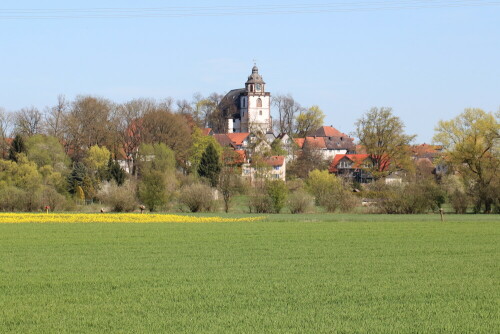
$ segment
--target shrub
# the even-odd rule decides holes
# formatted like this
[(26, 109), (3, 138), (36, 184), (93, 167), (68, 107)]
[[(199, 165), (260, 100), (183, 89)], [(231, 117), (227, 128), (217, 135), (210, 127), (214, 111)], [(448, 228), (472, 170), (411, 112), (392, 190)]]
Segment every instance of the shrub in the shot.
[(351, 192), (347, 190), (344, 190), (340, 199), (340, 203), (339, 208), (340, 206), (340, 211), (346, 213), (354, 211), (354, 209), (358, 206), (360, 201), (358, 197)]
[(457, 189), (448, 197), (450, 197), (450, 201), (455, 213), (460, 214), (465, 214), (469, 205), (469, 201), (470, 201), (469, 197), (463, 192)]
[(443, 194), (434, 183), (424, 182), (411, 182), (413, 183), (403, 184), (391, 185), (384, 190), (383, 194), (383, 200), (378, 202), (382, 212), (393, 214), (409, 214), (424, 213), (430, 210), (435, 210), (442, 204), (444, 196)]
[(214, 198), (214, 189), (207, 185), (200, 183), (196, 183), (189, 185), (182, 188), (180, 193), (179, 202), (184, 205), (188, 207), (191, 212), (202, 212), (213, 211), (216, 206), (216, 202)]
[(285, 205), (288, 192), (284, 181), (280, 180), (274, 180), (272, 181), (267, 181), (265, 185), (265, 189), (267, 194), (270, 199), (272, 211), (275, 213), (279, 213)]
[(312, 208), (314, 199), (312, 196), (303, 190), (299, 190), (289, 195), (288, 200), (288, 206), (292, 214), (296, 214), (308, 212)]
[(126, 181), (123, 186), (119, 186), (114, 182), (110, 183), (107, 187), (105, 187), (99, 192), (98, 197), (105, 205), (110, 206), (111, 210), (115, 212), (132, 212), (137, 208), (138, 204), (136, 198), (136, 187), (134, 183), (130, 181)]
[(254, 190), (252, 194), (249, 197), (249, 207), (250, 213), (271, 213), (272, 211), (272, 202), (268, 195), (266, 193), (256, 190)]

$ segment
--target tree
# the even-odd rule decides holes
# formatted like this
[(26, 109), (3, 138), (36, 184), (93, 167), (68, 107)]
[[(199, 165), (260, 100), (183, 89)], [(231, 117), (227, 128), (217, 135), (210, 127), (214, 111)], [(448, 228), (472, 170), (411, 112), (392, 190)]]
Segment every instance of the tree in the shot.
[(199, 176), (207, 178), (209, 181), (211, 186), (213, 187), (217, 186), (219, 174), (221, 169), (220, 162), (220, 158), (219, 154), (212, 143), (209, 143), (200, 160), (200, 163), (197, 170)]
[(305, 137), (310, 135), (314, 131), (321, 127), (323, 124), (325, 115), (321, 109), (315, 105), (305, 111), (301, 111), (296, 117), (296, 133), (297, 137)]
[(17, 134), (13, 140), (9, 150), (9, 160), (16, 162), (18, 161), (18, 155), (21, 153), (25, 153), (26, 149), (24, 141), (22, 136), (18, 134)]
[(9, 136), (11, 121), (12, 119), (11, 114), (7, 113), (3, 108), (0, 108), (0, 151), (1, 157), (5, 159), (7, 157), (10, 145), (8, 144), (7, 139)]
[(41, 133), (42, 127), (42, 114), (38, 109), (34, 107), (24, 108), (14, 114), (16, 132), (25, 136), (31, 136), (36, 134)]
[(148, 208), (152, 212), (165, 205), (168, 201), (168, 196), (167, 189), (165, 185), (165, 174), (160, 171), (155, 170), (151, 170), (144, 174), (141, 181), (138, 191), (139, 198)]
[(192, 144), (189, 151), (189, 170), (192, 172), (196, 172), (198, 168), (201, 158), (206, 149), (207, 149), (208, 145), (212, 144), (216, 150), (219, 155), (222, 153), (222, 149), (220, 145), (213, 136), (208, 136), (203, 134), (199, 128), (195, 127), (193, 131), (191, 140)]
[(460, 175), (470, 194), (474, 199), (476, 213), (483, 208), (485, 213), (491, 212), (492, 206), (500, 197), (499, 182), (500, 152), (500, 112), (495, 116), (480, 109), (465, 109), (465, 111), (452, 120), (439, 122), (435, 130), (434, 141), (442, 145), (446, 153), (446, 160)]
[(188, 155), (191, 144), (191, 130), (185, 120), (183, 115), (172, 113), (169, 109), (163, 108), (158, 108), (148, 111), (143, 118), (143, 125), (144, 142), (152, 144), (153, 143), (164, 143), (175, 152), (175, 156), (180, 165), (184, 166), (186, 160)]
[(386, 176), (395, 170), (403, 168), (410, 163), (410, 157), (408, 147), (415, 137), (415, 135), (406, 135), (404, 132), (404, 125), (400, 118), (392, 114), (392, 108), (373, 108), (365, 114), (355, 123), (356, 127), (355, 134), (359, 139), (360, 144), (361, 144), (374, 161), (374, 166), (367, 169), (375, 179)]
[(303, 110), (300, 104), (295, 101), (291, 95), (278, 95), (272, 98), (272, 105), (276, 108), (278, 116), (277, 122), (275, 124), (276, 130), (280, 133), (286, 133), (291, 137), (294, 131), (294, 127), (295, 115)]
[(69, 104), (64, 95), (59, 95), (57, 99), (57, 104), (52, 107), (47, 109), (45, 115), (45, 126), (47, 134), (61, 139), (64, 134), (64, 119), (68, 111)]
[(115, 144), (113, 140), (115, 136), (113, 132), (116, 127), (112, 124), (112, 114), (114, 106), (111, 101), (105, 99), (89, 96), (78, 96), (73, 103), (70, 111), (64, 119), (64, 126), (67, 150), (72, 152), (72, 156), (74, 160), (81, 160), (84, 156), (85, 150), (95, 145), (113, 148)]
[(127, 159), (128, 168), (135, 176), (136, 172), (137, 153), (139, 147), (144, 140), (144, 133), (143, 116), (157, 107), (154, 101), (149, 99), (135, 99), (119, 106), (117, 109), (117, 126), (122, 148)]
[(106, 171), (107, 165), (110, 158), (111, 158), (111, 154), (108, 149), (104, 146), (100, 147), (97, 145), (93, 145), (87, 152), (86, 156), (84, 160), (84, 163), (87, 168), (88, 172), (98, 179), (98, 180), (102, 181), (107, 178)]
[(288, 169), (287, 173), (289, 177), (296, 177), (304, 179), (308, 176), (310, 172), (316, 169), (321, 170), (326, 170), (328, 167), (328, 161), (324, 158), (322, 153), (320, 149), (314, 145), (306, 142), (303, 147), (297, 158), (291, 163)]
[(108, 181), (114, 180), (118, 186), (122, 186), (124, 184), (126, 177), (126, 173), (121, 167), (118, 162), (118, 161), (112, 159), (111, 155), (109, 159), (107, 166), (106, 175), (107, 182)]
[(35, 162), (39, 168), (48, 165), (58, 172), (66, 173), (70, 164), (69, 159), (65, 152), (63, 147), (57, 138), (51, 136), (41, 135), (34, 135), (26, 140), (26, 153), (29, 160)]

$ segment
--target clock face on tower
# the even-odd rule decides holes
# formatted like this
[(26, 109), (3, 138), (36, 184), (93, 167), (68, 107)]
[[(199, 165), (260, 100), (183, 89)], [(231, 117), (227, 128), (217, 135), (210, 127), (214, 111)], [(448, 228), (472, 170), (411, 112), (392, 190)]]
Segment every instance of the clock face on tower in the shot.
[(256, 91), (261, 91), (261, 84), (256, 84)]

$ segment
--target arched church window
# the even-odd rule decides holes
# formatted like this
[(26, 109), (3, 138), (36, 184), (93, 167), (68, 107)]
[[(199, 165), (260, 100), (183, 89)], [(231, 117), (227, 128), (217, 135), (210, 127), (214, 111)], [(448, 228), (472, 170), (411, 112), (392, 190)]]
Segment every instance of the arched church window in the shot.
[[(262, 115), (262, 110), (259, 110), (259, 115)], [(260, 99), (259, 98), (259, 100), (260, 100)]]
[(257, 101), (257, 107), (262, 107), (262, 102), (261, 98), (258, 98)]

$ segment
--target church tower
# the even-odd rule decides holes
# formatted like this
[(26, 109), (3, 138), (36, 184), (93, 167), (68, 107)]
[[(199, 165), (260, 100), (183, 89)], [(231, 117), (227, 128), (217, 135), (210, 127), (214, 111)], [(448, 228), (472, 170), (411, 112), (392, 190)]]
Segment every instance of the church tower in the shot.
[(260, 132), (264, 134), (272, 129), (271, 127), (270, 93), (265, 91), (265, 83), (262, 77), (258, 72), (257, 66), (253, 66), (251, 74), (245, 84), (245, 93), (240, 96), (240, 106), (241, 128), (241, 132), (251, 132), (255, 133)]
[(265, 91), (265, 83), (259, 73), (256, 65), (252, 68), (252, 72), (245, 84), (245, 88), (232, 90), (223, 98), (219, 107), (223, 112), (227, 120), (227, 133), (240, 132), (251, 132), (255, 134), (259, 132), (265, 134), (272, 130), (271, 108), (270, 93)]

